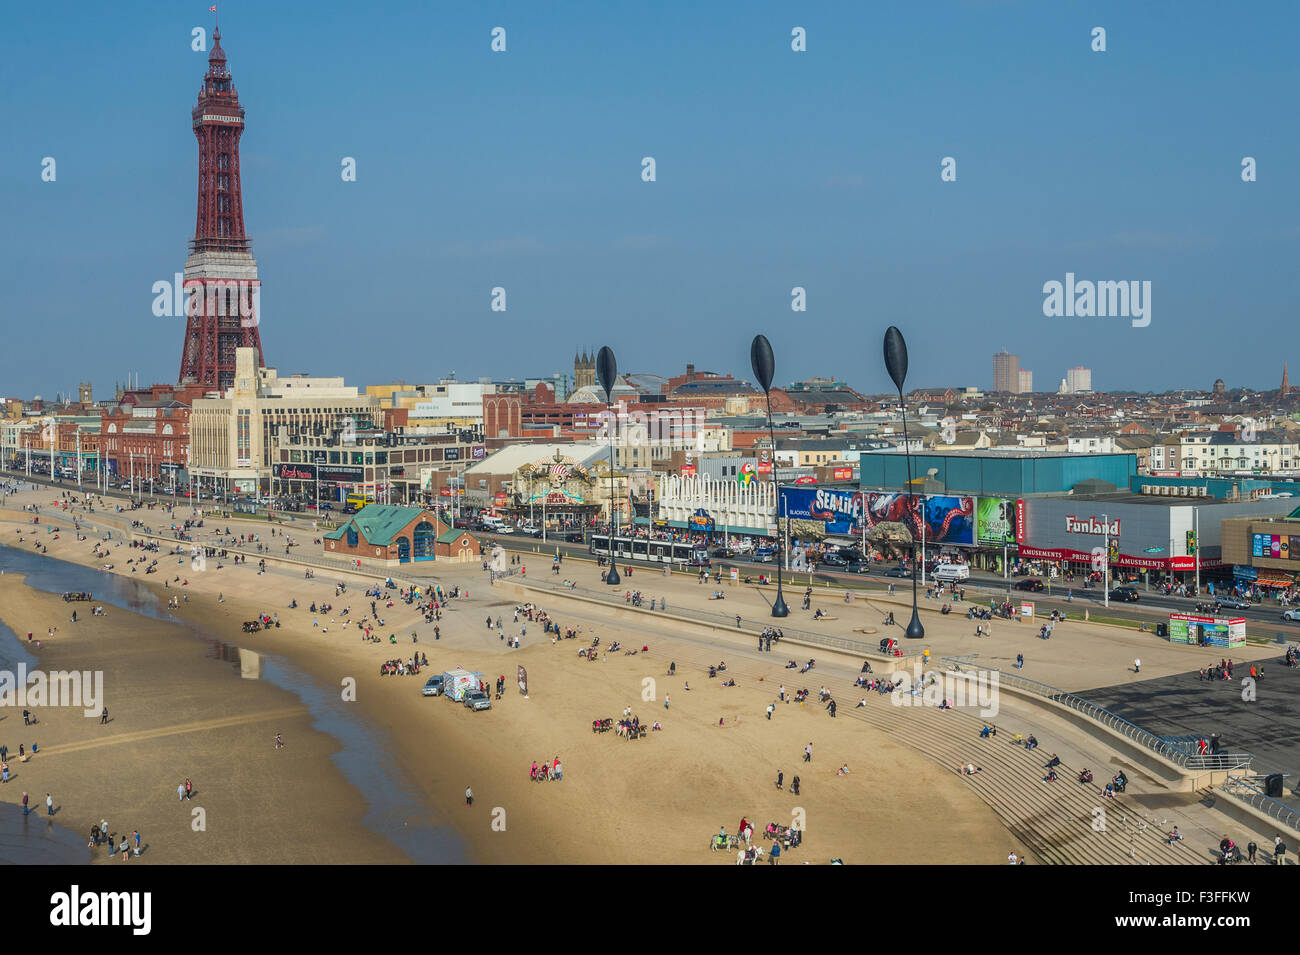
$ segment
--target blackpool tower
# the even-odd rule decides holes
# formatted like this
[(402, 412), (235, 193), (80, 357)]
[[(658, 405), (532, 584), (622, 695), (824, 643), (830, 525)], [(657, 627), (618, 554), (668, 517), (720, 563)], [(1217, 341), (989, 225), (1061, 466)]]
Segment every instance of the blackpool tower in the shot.
[(199, 149), (198, 201), (195, 233), (184, 269), (185, 304), (187, 321), (178, 381), (224, 390), (234, 383), (236, 348), (256, 348), (258, 367), (263, 365), (259, 328), (260, 281), (243, 220), (239, 152), (239, 142), (244, 126), (244, 113), (228, 69), (218, 26), (214, 31), (208, 69), (191, 118)]

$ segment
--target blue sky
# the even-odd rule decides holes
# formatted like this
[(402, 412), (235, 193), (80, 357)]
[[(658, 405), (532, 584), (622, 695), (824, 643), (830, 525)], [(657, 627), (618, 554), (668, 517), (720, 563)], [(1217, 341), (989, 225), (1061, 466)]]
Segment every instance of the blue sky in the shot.
[[(352, 384), (569, 372), (575, 345), (612, 345), (624, 370), (676, 374), (687, 364), (748, 377), (748, 340), (760, 330), (774, 342), (779, 383), (823, 373), (867, 391), (886, 390), (879, 341), (889, 323), (902, 327), (911, 346), (911, 386), (992, 385), (992, 353), (1006, 345), (1048, 390), (1076, 363), (1092, 367), (1097, 389), (1276, 385), (1294, 337), (1299, 287), (1296, 7), (1286, 3), (859, 2), (853, 3), (361, 3), (230, 0), (220, 4), (224, 48), (248, 118), (242, 153), (245, 218), (263, 278), (261, 330), (267, 361), (285, 373), (344, 374)], [(189, 47), (192, 27), (212, 27), (208, 2), (122, 2), (8, 4), (0, 44), (0, 87), (7, 133), (0, 141), (0, 307), (8, 346), (0, 354), (0, 395), (55, 394), (89, 377), (101, 396), (130, 370), (146, 382), (176, 379), (183, 320), (153, 317), (151, 285), (182, 269), (194, 227), (197, 149), (189, 120), (207, 60)], [(1044, 318), (1042, 285), (1070, 272), (1082, 279), (1151, 281), (1152, 320)], [(1242, 157), (1256, 157), (1259, 181), (1241, 182)], [(940, 182), (940, 160), (956, 158), (957, 182)], [(490, 52), (494, 26), (507, 29), (507, 53)], [(792, 27), (807, 29), (807, 53), (790, 50)], [(807, 289), (807, 312), (790, 311), (792, 287)], [(1090, 50), (1092, 27), (1106, 27), (1107, 52)], [(641, 181), (641, 157), (656, 158), (657, 182)], [(341, 181), (342, 157), (357, 159), (357, 182)], [(506, 288), (507, 312), (489, 310), (494, 286)], [(40, 181), (44, 156), (57, 159), (57, 181)]]

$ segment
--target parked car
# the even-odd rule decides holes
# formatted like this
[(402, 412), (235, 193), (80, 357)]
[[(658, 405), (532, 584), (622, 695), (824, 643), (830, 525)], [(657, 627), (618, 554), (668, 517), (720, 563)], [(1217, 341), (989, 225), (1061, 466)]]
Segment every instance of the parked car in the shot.
[(1291, 608), (1284, 611), (1281, 615), (1282, 619), (1290, 621), (1300, 621), (1300, 608)]
[(1139, 600), (1139, 593), (1135, 588), (1129, 587), (1116, 587), (1108, 592), (1108, 599), (1113, 601), (1126, 602), (1135, 602)]
[(907, 569), (899, 567), (894, 567), (884, 571), (884, 576), (894, 578), (909, 578), (912, 576), (912, 572)]
[(583, 543), (585, 540), (585, 534), (581, 531), (570, 531), (564, 534), (564, 541), (574, 543)]
[(489, 695), (479, 690), (473, 690), (465, 694), (462, 700), (463, 705), (474, 711), (487, 710), (491, 708), (491, 701)]
[(422, 689), (422, 695), (427, 696), (436, 696), (441, 695), (443, 691), (444, 679), (443, 675), (439, 674), (431, 677), (424, 685)]
[(827, 565), (837, 567), (844, 567), (848, 565), (848, 561), (843, 557), (837, 553), (833, 552), (829, 552), (821, 555), (820, 562)]
[(1015, 590), (1034, 592), (1042, 592), (1045, 588), (1043, 582), (1035, 578), (1018, 581), (1014, 586)]

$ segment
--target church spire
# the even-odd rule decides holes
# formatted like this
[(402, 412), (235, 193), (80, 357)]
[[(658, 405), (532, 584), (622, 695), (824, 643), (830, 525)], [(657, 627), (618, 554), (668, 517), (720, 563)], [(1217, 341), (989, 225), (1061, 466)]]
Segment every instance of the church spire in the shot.
[(1282, 379), (1279, 391), (1279, 397), (1284, 398), (1288, 396), (1290, 389), (1286, 363), (1284, 361)]

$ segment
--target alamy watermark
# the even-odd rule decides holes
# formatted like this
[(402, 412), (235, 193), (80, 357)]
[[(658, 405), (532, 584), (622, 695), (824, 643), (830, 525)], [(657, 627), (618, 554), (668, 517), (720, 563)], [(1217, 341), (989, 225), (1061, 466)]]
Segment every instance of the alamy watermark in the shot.
[(893, 706), (949, 706), (953, 707), (978, 706), (981, 718), (995, 718), (999, 711), (999, 674), (998, 670), (940, 671), (923, 672), (920, 662), (914, 664), (912, 675), (903, 670), (897, 672), (898, 682), (890, 695)]
[(102, 671), (59, 671), (28, 670), (25, 664), (20, 663), (17, 672), (0, 669), (0, 706), (27, 707), (81, 707), (86, 717), (100, 716), (104, 699)]
[(677, 411), (628, 411), (626, 401), (620, 401), (616, 412), (605, 411), (600, 414), (600, 424), (594, 440), (607, 442), (612, 439), (617, 446), (686, 449), (704, 452), (707, 415), (704, 409)]
[(260, 279), (184, 279), (183, 273), (174, 273), (173, 281), (160, 280), (152, 284), (151, 290), (154, 296), (152, 311), (156, 317), (196, 317), (200, 316), (239, 317), (241, 327), (254, 327), (258, 326), (260, 311)]
[(1074, 272), (1067, 272), (1064, 283), (1053, 280), (1046, 282), (1041, 289), (1044, 295), (1043, 314), (1047, 317), (1107, 317), (1130, 318), (1133, 327), (1147, 327), (1151, 321), (1152, 282), (1148, 280), (1092, 281), (1086, 280), (1076, 281)]

